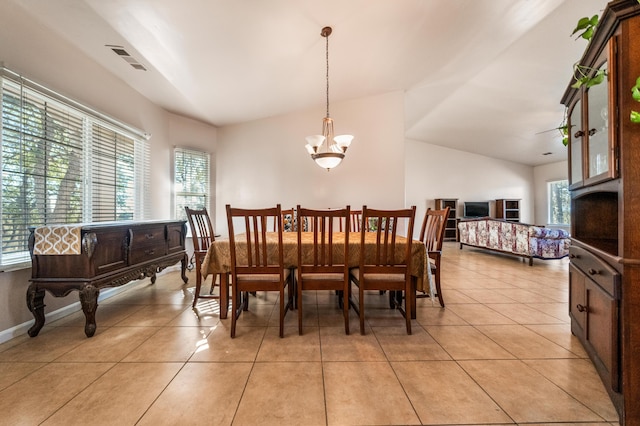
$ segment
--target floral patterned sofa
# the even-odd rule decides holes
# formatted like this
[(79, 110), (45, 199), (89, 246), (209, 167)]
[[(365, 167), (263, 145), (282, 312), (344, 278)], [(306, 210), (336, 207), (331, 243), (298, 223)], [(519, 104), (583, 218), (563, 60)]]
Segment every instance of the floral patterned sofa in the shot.
[(529, 265), (533, 265), (533, 258), (546, 259), (558, 259), (569, 255), (570, 236), (565, 230), (548, 228), (521, 223), (489, 218), (480, 218), (478, 219), (461, 220), (458, 225), (460, 244), (461, 249), (465, 245), (517, 255), (529, 259)]

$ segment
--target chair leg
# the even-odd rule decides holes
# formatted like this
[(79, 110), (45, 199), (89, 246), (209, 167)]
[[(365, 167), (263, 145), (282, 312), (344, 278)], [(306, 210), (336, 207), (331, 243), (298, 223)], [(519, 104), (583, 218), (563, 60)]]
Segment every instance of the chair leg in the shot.
[(359, 313), (360, 331), (361, 335), (365, 335), (364, 322), (364, 293), (361, 281), (359, 288)]
[(441, 307), (445, 307), (445, 305), (441, 288), (440, 278), (440, 274), (437, 272), (435, 275), (435, 279), (436, 291), (438, 296), (439, 302)]
[(298, 313), (298, 321), (299, 335), (303, 335), (302, 326), (302, 314), (303, 316), (302, 307), (302, 285), (300, 281), (301, 280), (297, 280), (296, 291), (297, 295), (296, 296), (296, 301), (297, 299), (296, 305)]
[(285, 303), (284, 299), (285, 295), (284, 291), (284, 287), (283, 285), (280, 289), (280, 302), (279, 306), (280, 310), (279, 321), (279, 337), (282, 338), (284, 337), (284, 325), (285, 307)]
[(342, 305), (343, 313), (345, 324), (345, 334), (348, 335), (350, 334), (349, 325), (349, 290), (347, 289), (342, 291)]
[[(295, 268), (291, 268), (290, 271), (289, 292), (291, 304), (290, 309), (294, 310), (297, 309), (298, 302), (297, 295), (297, 289), (298, 283), (297, 276)], [(293, 297), (290, 296), (293, 295)]]
[(232, 286), (232, 309), (231, 338), (234, 338), (236, 333), (236, 322), (238, 316), (242, 310), (239, 305), (239, 304), (243, 303), (239, 299), (239, 291), (234, 283)]
[(228, 310), (229, 300), (229, 274), (223, 272), (220, 276), (220, 319), (226, 319)]
[(244, 292), (243, 297), (243, 301), (242, 306), (244, 311), (248, 311), (249, 307), (249, 292)]
[(194, 293), (194, 298), (192, 306), (192, 308), (195, 308), (197, 303), (200, 292), (202, 281), (201, 273), (198, 271), (196, 271), (196, 285)]
[(417, 298), (417, 279), (416, 277), (412, 277), (411, 282), (411, 317), (412, 319), (416, 319), (416, 315), (417, 309), (416, 310)]
[(405, 313), (407, 333), (409, 335), (413, 334), (412, 333), (411, 326), (412, 310), (411, 291), (409, 285), (409, 288), (405, 288)]

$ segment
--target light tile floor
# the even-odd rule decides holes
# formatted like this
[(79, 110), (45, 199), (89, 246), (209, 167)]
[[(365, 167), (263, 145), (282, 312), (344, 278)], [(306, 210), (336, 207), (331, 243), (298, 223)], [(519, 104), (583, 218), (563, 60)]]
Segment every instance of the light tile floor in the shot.
[(447, 305), (444, 310), (427, 299), (420, 299), (411, 337), (406, 335), (404, 322), (398, 311), (388, 310), (386, 296), (370, 293), (366, 336), (359, 335), (357, 318), (351, 311), (351, 335), (345, 335), (335, 296), (328, 291), (304, 294), (304, 336), (298, 336), (296, 311), (288, 312), (284, 339), (278, 338), (276, 295), (261, 293), (251, 300), (250, 311), (241, 315), (236, 339), (229, 338), (230, 319), (219, 321), (216, 301), (201, 301), (195, 311), (191, 309), (194, 275), (190, 273), (190, 286), (183, 286), (178, 271), (161, 275), (154, 286), (147, 279), (122, 293), (102, 302), (97, 312), (97, 334), (91, 339), (83, 334), (84, 316), (79, 312), (46, 325), (37, 338), (22, 336), (0, 345), (0, 425), (86, 425), (90, 424), (139, 425), (267, 425), (516, 424), (572, 423), (617, 424), (619, 418), (581, 344), (571, 335), (567, 307), (567, 260), (535, 261), (532, 268), (517, 258), (466, 248), (460, 251), (455, 243), (446, 243), (443, 259), (443, 291)]

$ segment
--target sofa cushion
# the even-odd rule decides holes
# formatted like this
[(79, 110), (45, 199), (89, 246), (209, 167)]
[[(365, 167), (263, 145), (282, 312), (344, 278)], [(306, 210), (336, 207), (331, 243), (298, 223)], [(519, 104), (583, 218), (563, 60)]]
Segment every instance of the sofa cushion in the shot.
[(563, 229), (551, 228), (547, 228), (536, 226), (529, 226), (529, 236), (531, 237), (551, 239), (558, 239), (569, 238), (569, 233)]

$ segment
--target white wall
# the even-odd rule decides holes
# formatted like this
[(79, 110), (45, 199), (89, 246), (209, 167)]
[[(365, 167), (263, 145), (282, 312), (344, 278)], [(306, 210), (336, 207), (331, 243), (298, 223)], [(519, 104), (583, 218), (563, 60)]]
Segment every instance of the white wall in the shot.
[[(548, 204), (547, 183), (551, 181), (563, 180), (568, 178), (568, 161), (562, 161), (555, 163), (534, 167), (534, 180), (535, 192), (534, 197), (535, 207), (535, 219), (537, 224), (547, 225), (548, 219)], [(560, 227), (570, 232), (570, 226)]]
[(220, 128), (218, 133), (216, 231), (227, 236), (225, 204), (238, 207), (268, 207), (280, 203), (283, 208), (291, 208), (298, 204), (313, 208), (328, 208), (349, 205), (353, 208), (360, 208), (364, 204), (381, 208), (401, 208), (405, 206), (404, 189), (404, 136), (403, 95), (400, 91), (346, 102), (330, 104), (336, 134), (350, 133), (355, 137), (341, 165), (329, 172), (317, 166), (304, 148), (306, 135), (321, 133), (324, 112), (322, 108)]
[(462, 201), (490, 201), (491, 215), (495, 215), (495, 199), (510, 198), (521, 199), (521, 222), (532, 222), (534, 217), (533, 194), (533, 167), (505, 161), (470, 153), (442, 147), (413, 140), (407, 140), (405, 147), (406, 198), (408, 204), (415, 204), (417, 208), (417, 217), (422, 218), (428, 207), (434, 208), (435, 198), (457, 198), (459, 203), (458, 217), (462, 215)]
[[(82, 103), (151, 134), (151, 188), (146, 188), (151, 194), (153, 219), (166, 219), (171, 217), (171, 189), (172, 149), (174, 145), (191, 142), (196, 146), (205, 146), (211, 143), (215, 149), (216, 128), (170, 114), (145, 98), (54, 34), (29, 19), (11, 2), (0, 1), (0, 61), (4, 66)], [(16, 271), (0, 272), (0, 342), (15, 335), (25, 333), (24, 325), (33, 322), (33, 317), (26, 307), (25, 296), (31, 273), (30, 268)], [(55, 298), (47, 294), (45, 312), (49, 313), (78, 301), (77, 293), (73, 292), (65, 298)]]

